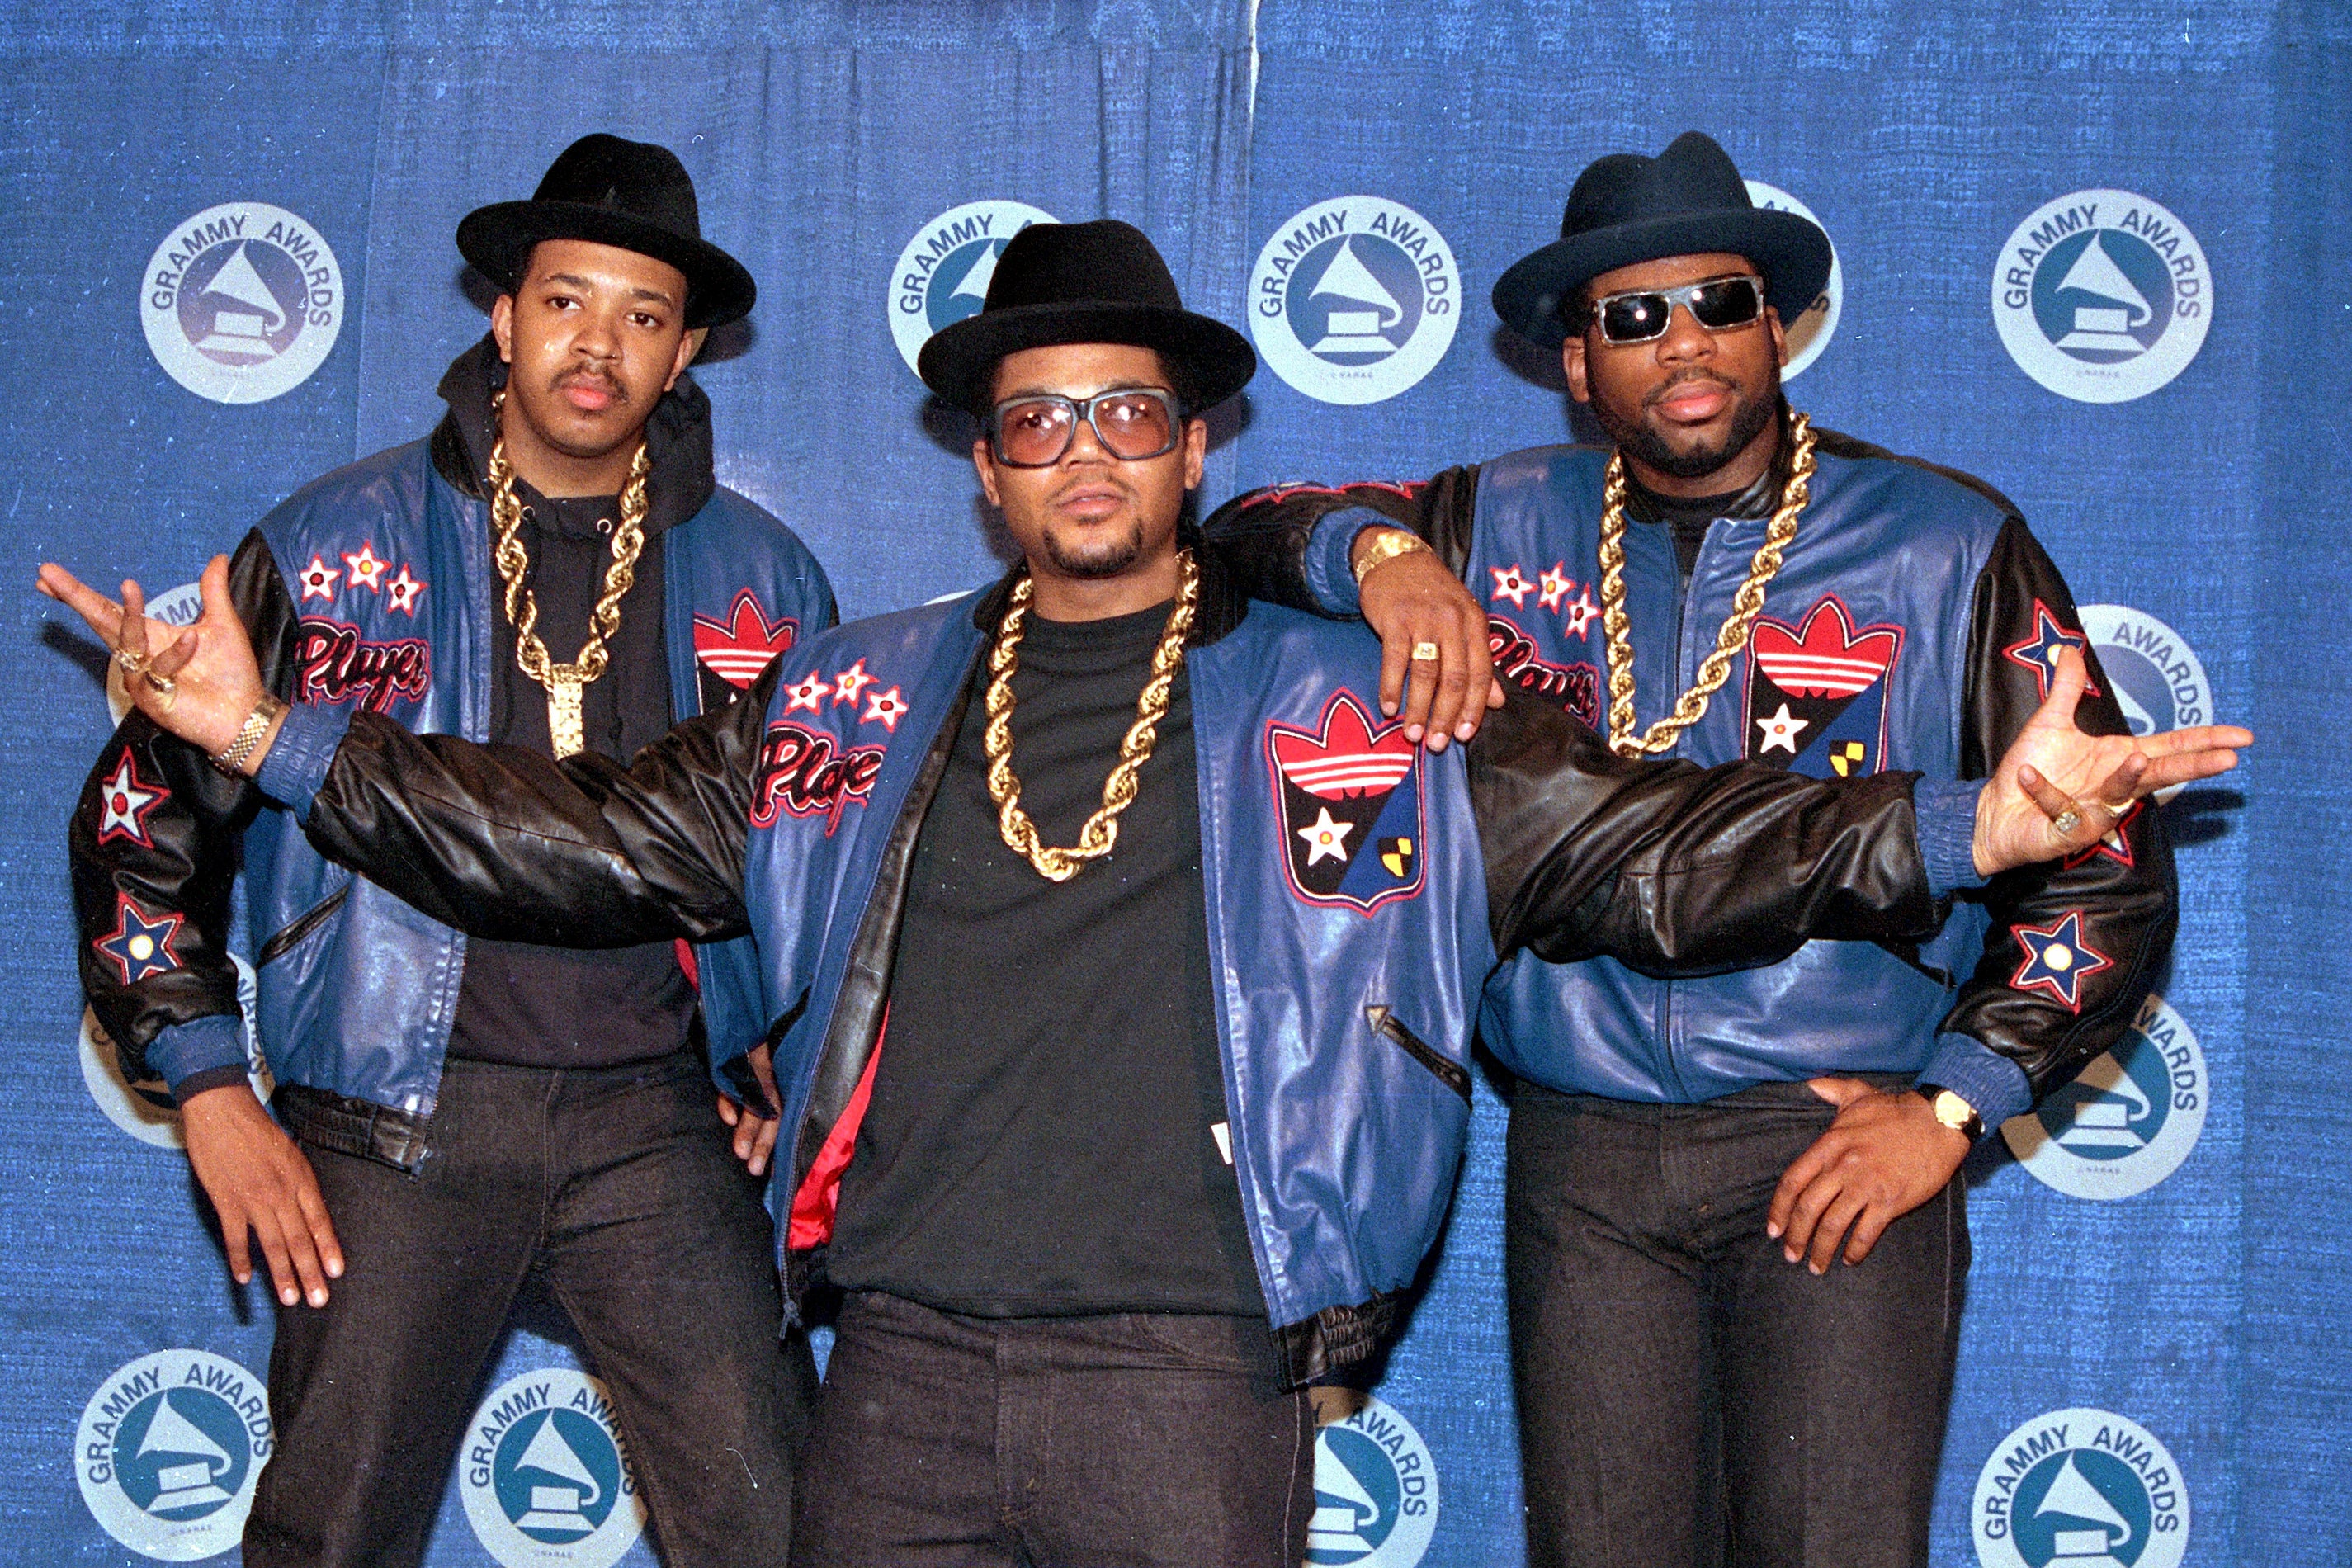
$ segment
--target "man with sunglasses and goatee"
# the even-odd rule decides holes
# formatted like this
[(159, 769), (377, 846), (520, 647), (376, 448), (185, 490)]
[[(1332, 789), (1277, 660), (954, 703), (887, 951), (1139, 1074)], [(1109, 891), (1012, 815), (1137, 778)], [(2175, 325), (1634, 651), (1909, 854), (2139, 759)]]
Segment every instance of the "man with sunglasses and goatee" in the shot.
[[(1654, 979), (1605, 955), (1562, 965), (1517, 954), (1485, 987), (1481, 1036), (1517, 1077), (1507, 1147), (1507, 1282), (1531, 1554), (1538, 1564), (1924, 1564), (1969, 1252), (1960, 1165), (1974, 1142), (2062, 1086), (2122, 1036), (2169, 948), (2177, 910), (2171, 859), (2154, 812), (2084, 806), (2105, 837), (2074, 858), (2000, 877), (1921, 946), (1812, 941), (1779, 963), (1700, 979)], [(1829, 779), (1900, 769), (1982, 778), (2053, 689), (2062, 650), (2087, 647), (2067, 586), (2007, 500), (1979, 482), (1813, 426), (1782, 399), (1783, 327), (1820, 294), (1832, 261), (1827, 236), (1804, 217), (1756, 209), (1723, 149), (1692, 132), (1654, 158), (1620, 153), (1594, 162), (1572, 188), (1559, 237), (1509, 268), (1493, 292), (1502, 320), (1562, 358), (1570, 395), (1591, 409), (1612, 446), (1541, 447), (1444, 472), (1427, 483), (1271, 490), (1234, 501), (1208, 527), (1243, 548), (1255, 593), (1327, 613), (1361, 613), (1386, 638), (1389, 701), (1412, 668), (1409, 721), (1467, 740), (1497, 682), (1559, 703), (1625, 755), (1757, 763)], [(2093, 733), (2128, 732), (2095, 671), (2077, 721)]]

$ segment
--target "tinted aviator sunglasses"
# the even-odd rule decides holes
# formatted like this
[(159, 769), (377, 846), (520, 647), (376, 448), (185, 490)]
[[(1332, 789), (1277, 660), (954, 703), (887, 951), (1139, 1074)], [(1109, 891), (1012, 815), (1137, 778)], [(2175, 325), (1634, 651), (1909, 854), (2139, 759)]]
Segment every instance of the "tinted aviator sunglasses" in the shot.
[(1749, 274), (1712, 279), (1664, 289), (1630, 290), (1601, 296), (1591, 304), (1591, 319), (1598, 324), (1603, 342), (1615, 347), (1654, 341), (1667, 332), (1675, 305), (1685, 306), (1699, 325), (1714, 332), (1748, 325), (1759, 320), (1764, 303), (1761, 279)]
[(989, 422), (989, 432), (996, 461), (1012, 467), (1043, 468), (1059, 461), (1068, 451), (1081, 419), (1088, 425), (1105, 451), (1119, 460), (1141, 460), (1163, 455), (1176, 445), (1182, 420), (1173, 395), (1157, 388), (1116, 388), (1082, 400), (1055, 395), (1033, 395), (1012, 398), (995, 406)]

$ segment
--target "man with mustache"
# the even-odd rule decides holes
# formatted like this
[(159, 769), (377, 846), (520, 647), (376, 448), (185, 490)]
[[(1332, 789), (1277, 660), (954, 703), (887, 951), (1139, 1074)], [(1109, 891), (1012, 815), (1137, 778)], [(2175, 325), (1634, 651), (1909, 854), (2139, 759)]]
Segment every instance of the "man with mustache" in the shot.
[(1822, 784), (1772, 770), (1618, 760), (1556, 705), (1517, 698), (1467, 752), (1433, 757), (1373, 714), (1380, 650), (1361, 630), (1243, 599), (1182, 521), (1207, 446), (1202, 412), (1239, 391), (1255, 366), (1245, 339), (1182, 306), (1168, 268), (1139, 230), (1108, 221), (1029, 226), (1003, 248), (982, 312), (930, 339), (919, 363), (937, 395), (982, 416), (972, 461), (1023, 561), (989, 591), (841, 627), (784, 655), (738, 707), (682, 724), (627, 772), (412, 733), (374, 715), (263, 701), (213, 569), (199, 625), (148, 663), (151, 627), (47, 566), (41, 580), (170, 692), (142, 683), (141, 702), (300, 814), (311, 842), (469, 930), (608, 942), (755, 931), (775, 1046), (752, 1053), (786, 1110), (780, 1203), (796, 1284), (820, 1277), (847, 1292), (806, 1458), (791, 1562), (814, 1568), (1284, 1567), (1303, 1557), (1315, 1447), (1306, 1388), (1376, 1353), (1446, 1209), (1468, 1120), (1470, 1007), (1498, 952), (1616, 952), (1663, 971), (1698, 972), (1787, 951), (1807, 932), (1926, 939), (1941, 915), (1934, 890), (2091, 838), (2055, 833), (2034, 769), (2102, 799), (2228, 766), (2229, 731), (2092, 742), (2071, 724), (2079, 658), (1988, 786), (1892, 776)]
[[(590, 952), (461, 936), (318, 856), (289, 816), (135, 712), (106, 746), (70, 827), (85, 986), (131, 1072), (165, 1078), (181, 1107), (191, 1168), (219, 1215), (232, 1273), (246, 1282), (256, 1237), (280, 1303), (268, 1387), (278, 1441), (244, 1532), (249, 1565), (418, 1563), (481, 1378), (527, 1273), (544, 1280), (605, 1380), (668, 1563), (767, 1563), (789, 1524), (793, 1450), (814, 1383), (804, 1339), (782, 1342), (772, 1226), (719, 1117), (757, 1128), (725, 1097), (716, 1116), (703, 1055), (737, 1065), (765, 1027), (749, 943), (643, 942)], [(713, 479), (709, 403), (685, 372), (710, 329), (749, 312), (753, 279), (701, 234), (691, 180), (667, 149), (597, 134), (563, 152), (530, 199), (480, 208), (458, 226), (459, 250), (499, 290), (488, 336), (457, 359), (439, 384), (449, 411), (431, 436), (319, 479), (268, 515), (239, 547), (229, 580), (273, 700), (354, 711), (612, 770), (677, 720), (729, 704), (776, 654), (835, 619), (825, 574), (789, 529)], [(277, 1085), (273, 1119), (248, 1086), (226, 931), (240, 839), (263, 1050)]]
[[(1969, 1254), (1961, 1163), (1975, 1142), (2063, 1086), (2123, 1035), (2168, 951), (2177, 909), (2170, 856), (2157, 815), (2136, 806), (2117, 816), (2085, 806), (2105, 837), (2073, 859), (2002, 877), (1917, 947), (1813, 941), (1780, 963), (1704, 979), (1657, 980), (1602, 956), (1566, 966), (1518, 956), (1486, 986), (1481, 1036), (1517, 1076), (1507, 1149), (1507, 1281), (1531, 1554), (1538, 1564), (1891, 1565), (1924, 1563)], [(1497, 314), (1540, 346), (1559, 348), (1571, 395), (1592, 410), (1612, 446), (1519, 451), (1416, 485), (1277, 491), (1240, 499), (1209, 526), (1253, 544), (1255, 592), (1336, 614), (1358, 609), (1387, 637), (1391, 672), (1415, 669), (1411, 716), (1457, 738), (1475, 732), (1490, 677), (1563, 705), (1625, 754), (1759, 763), (1819, 777), (1864, 777), (1891, 767), (1981, 778), (2053, 688), (2061, 655), (2087, 648), (2066, 585), (2008, 501), (1979, 481), (1812, 427), (1781, 398), (1782, 325), (1817, 298), (1832, 265), (1827, 236), (1795, 215), (1757, 210), (1724, 151), (1693, 132), (1655, 157), (1611, 154), (1578, 178), (1557, 240), (1511, 268), (1493, 291)], [(2114, 700), (2093, 687), (2079, 720), (2093, 733), (2127, 733)]]

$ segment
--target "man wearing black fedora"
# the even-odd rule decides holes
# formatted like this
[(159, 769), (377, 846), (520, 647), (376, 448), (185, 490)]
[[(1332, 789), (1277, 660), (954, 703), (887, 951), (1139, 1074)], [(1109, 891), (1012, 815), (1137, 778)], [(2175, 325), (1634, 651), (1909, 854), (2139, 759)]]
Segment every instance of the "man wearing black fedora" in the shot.
[[(1960, 1163), (1973, 1143), (2072, 1079), (2124, 1032), (2169, 948), (2177, 905), (2169, 853), (2153, 812), (2082, 806), (2104, 837), (2074, 858), (1998, 878), (1922, 944), (1812, 941), (1779, 963), (1701, 979), (1662, 980), (1604, 956), (1562, 965), (1533, 953), (1509, 960), (1486, 987), (1482, 1037), (1516, 1076), (1507, 1154), (1507, 1273), (1532, 1557), (1540, 1563), (1894, 1565), (1924, 1563), (1969, 1251)], [(1813, 426), (1781, 397), (1782, 330), (1823, 288), (1832, 261), (1827, 236), (1804, 217), (1756, 208), (1723, 149), (1692, 132), (1656, 156), (1604, 156), (1575, 182), (1559, 238), (1509, 268), (1493, 289), (1496, 313), (1536, 344), (1561, 351), (1570, 395), (1592, 411), (1611, 445), (1538, 448), (1447, 471), (1426, 484), (1276, 491), (1240, 499), (1210, 524), (1241, 546), (1254, 590), (1332, 614), (1360, 610), (1417, 676), (1467, 664), (1471, 679), (1431, 706), (1433, 725), (1475, 731), (1487, 676), (1572, 710), (1622, 755), (1758, 763), (1819, 777), (1867, 778), (1898, 767), (1960, 780), (1986, 777), (2085, 643), (2066, 585), (2007, 500), (1979, 482)], [(2116, 703), (2094, 686), (2078, 716), (2095, 734), (2127, 732)], [(1462, 625), (1486, 634), (1465, 661)]]
[(986, 591), (835, 629), (786, 650), (738, 705), (687, 721), (618, 769), (415, 733), (378, 713), (268, 702), (214, 570), (193, 640), (125, 615), (51, 567), (42, 579), (122, 651), (142, 708), (289, 805), (320, 850), (476, 935), (599, 943), (756, 934), (761, 988), (779, 1015), (751, 1069), (782, 1105), (776, 1196), (796, 1295), (822, 1281), (845, 1293), (825, 1385), (801, 1470), (791, 1561), (814, 1568), (1297, 1564), (1315, 1517), (1331, 1545), (1363, 1520), (1316, 1505), (1307, 1386), (1362, 1365), (1380, 1349), (1444, 1215), (1467, 1128), (1473, 1003), (1501, 952), (1566, 962), (1605, 950), (1664, 973), (1780, 956), (1809, 935), (1927, 941), (1951, 887), (2095, 839), (2086, 805), (2062, 834), (2050, 818), (2067, 794), (2106, 800), (2228, 765), (2212, 735), (2092, 741), (2066, 719), (2084, 673), (2074, 658), (1995, 785), (1937, 786), (1905, 773), (1820, 783), (1780, 770), (1621, 760), (1558, 706), (1517, 694), (1465, 752), (1433, 755), (1376, 714), (1381, 648), (1362, 629), (1244, 599), (1183, 521), (1207, 445), (1202, 412), (1239, 390), (1255, 360), (1231, 328), (1184, 310), (1166, 265), (1139, 231), (1112, 221), (1029, 226), (1003, 248), (982, 312), (935, 335), (919, 360), (927, 384), (980, 418), (972, 461), (1022, 559)]
[[(589, 952), (467, 937), (329, 862), (231, 766), (256, 735), (211, 759), (133, 713), (107, 745), (70, 828), (85, 982), (132, 1070), (164, 1077), (181, 1105), (192, 1171), (218, 1214), (233, 1274), (246, 1282), (255, 1237), (280, 1303), (268, 1387), (277, 1442), (244, 1533), (247, 1564), (395, 1564), (419, 1562), (472, 1405), (527, 1274), (562, 1304), (606, 1385), (667, 1561), (680, 1565), (771, 1563), (789, 1525), (792, 1452), (814, 1383), (804, 1340), (783, 1344), (772, 1229), (714, 1105), (706, 1056), (731, 1095), (750, 1094), (741, 1059), (766, 1026), (749, 943), (620, 942)], [(364, 459), (296, 491), (209, 574), (257, 645), (268, 703), (370, 714), (609, 771), (677, 720), (726, 705), (780, 652), (835, 618), (824, 572), (782, 522), (713, 480), (709, 402), (685, 372), (709, 329), (746, 314), (755, 289), (743, 267), (701, 237), (692, 182), (666, 148), (591, 134), (560, 155), (531, 199), (478, 209), (458, 226), (459, 251), (498, 290), (489, 335), (456, 359), (439, 385), (449, 410), (430, 437)], [(275, 1081), (274, 1119), (249, 1086), (229, 945), (229, 897), (241, 863), (262, 1050)], [(541, 1540), (585, 1536), (625, 1500), (595, 1481), (532, 1502)], [(758, 1123), (721, 1097), (749, 1148)], [(152, 935), (135, 952), (113, 934), (132, 927)]]

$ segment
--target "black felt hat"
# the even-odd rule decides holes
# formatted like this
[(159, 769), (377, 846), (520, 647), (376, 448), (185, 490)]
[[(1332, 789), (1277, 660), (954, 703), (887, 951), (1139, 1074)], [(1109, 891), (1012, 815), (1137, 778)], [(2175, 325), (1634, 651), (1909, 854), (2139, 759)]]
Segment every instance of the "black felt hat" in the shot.
[(749, 314), (756, 296), (756, 283), (740, 262), (700, 237), (698, 205), (691, 179), (676, 154), (660, 146), (594, 132), (573, 142), (553, 162), (530, 200), (493, 204), (468, 214), (459, 224), (456, 241), (466, 259), (500, 289), (510, 293), (520, 284), (532, 247), (546, 239), (576, 239), (611, 246), (654, 258), (676, 268), (687, 278), (686, 324), (690, 330), (725, 323)]
[(1504, 321), (1538, 344), (1558, 348), (1568, 335), (1562, 310), (1590, 279), (1618, 268), (1683, 255), (1722, 252), (1746, 257), (1765, 278), (1768, 302), (1788, 323), (1819, 296), (1830, 275), (1833, 250), (1821, 227), (1796, 214), (1755, 208), (1739, 173), (1721, 146), (1702, 132), (1688, 132), (1675, 139), (1659, 157), (1611, 153), (1587, 167), (1573, 184), (1558, 239), (1520, 260), (1498, 279), (1492, 294), (1493, 308)]
[(981, 312), (935, 332), (917, 356), (919, 376), (942, 400), (986, 416), (995, 368), (1006, 355), (1031, 348), (1092, 342), (1129, 344), (1156, 350), (1188, 385), (1181, 387), (1198, 412), (1223, 402), (1244, 386), (1256, 369), (1255, 353), (1242, 334), (1222, 322), (1184, 310), (1171, 273), (1148, 236), (1126, 222), (1106, 219), (1078, 224), (1034, 223), (1014, 235), (1000, 254)]

